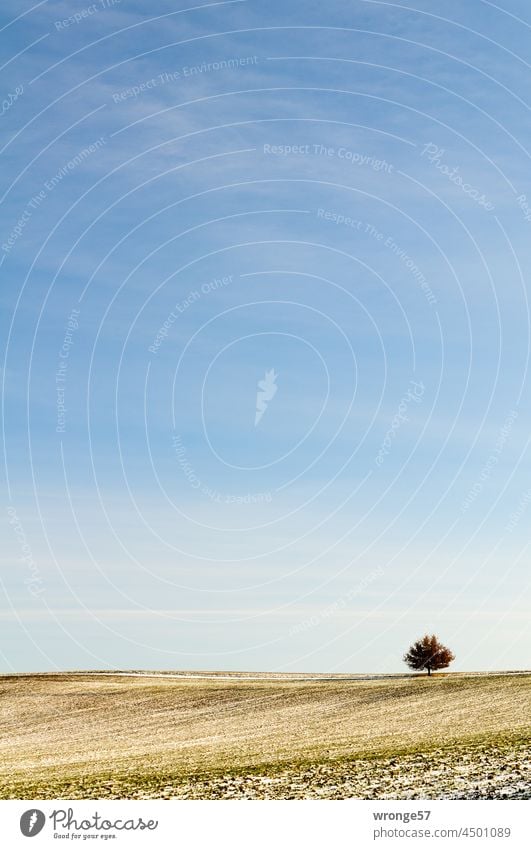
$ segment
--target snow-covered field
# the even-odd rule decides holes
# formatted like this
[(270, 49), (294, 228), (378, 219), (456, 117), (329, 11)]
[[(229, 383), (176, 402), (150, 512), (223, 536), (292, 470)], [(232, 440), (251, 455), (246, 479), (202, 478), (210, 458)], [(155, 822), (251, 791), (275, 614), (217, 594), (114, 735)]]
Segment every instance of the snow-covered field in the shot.
[(0, 797), (13, 798), (529, 798), (531, 673), (439, 674), (432, 676), (336, 676), (190, 672), (169, 674), (146, 672), (41, 674), (0, 677)]

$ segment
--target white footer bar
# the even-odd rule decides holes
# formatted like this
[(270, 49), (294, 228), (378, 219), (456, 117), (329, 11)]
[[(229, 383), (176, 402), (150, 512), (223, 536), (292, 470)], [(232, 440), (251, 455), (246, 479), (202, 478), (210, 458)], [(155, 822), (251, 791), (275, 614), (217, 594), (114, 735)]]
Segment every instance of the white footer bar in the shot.
[(310, 849), (337, 846), (361, 849), (368, 847), (474, 847), (523, 849), (531, 846), (531, 810), (529, 801), (377, 801), (355, 800), (232, 801), (180, 800), (128, 801), (27, 801), (10, 800), (0, 802), (1, 844), (6, 847), (91, 846), (197, 847), (201, 849), (285, 849)]

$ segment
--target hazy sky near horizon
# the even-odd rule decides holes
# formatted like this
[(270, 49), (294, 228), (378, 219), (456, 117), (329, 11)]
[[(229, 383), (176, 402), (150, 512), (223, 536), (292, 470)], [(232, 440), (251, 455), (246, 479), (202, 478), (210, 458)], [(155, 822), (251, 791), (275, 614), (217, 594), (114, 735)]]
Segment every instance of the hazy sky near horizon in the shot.
[(324, 3), (245, 0), (187, 4), (133, 0), (82, 2), (4, 0), (0, 19), (2, 86), (0, 277), (2, 358), (3, 490), (0, 665), (3, 672), (84, 668), (161, 668), (387, 672), (403, 670), (402, 655), (414, 638), (433, 631), (455, 651), (455, 670), (529, 668), (530, 389), (529, 373), (531, 238), (531, 11), (523, 0), (403, 4), (366, 0)]

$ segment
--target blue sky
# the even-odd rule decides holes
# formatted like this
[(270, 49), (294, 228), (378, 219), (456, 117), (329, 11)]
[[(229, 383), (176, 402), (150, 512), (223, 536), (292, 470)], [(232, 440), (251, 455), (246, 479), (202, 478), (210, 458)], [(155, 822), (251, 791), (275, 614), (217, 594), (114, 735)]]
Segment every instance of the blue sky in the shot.
[(413, 639), (433, 630), (456, 652), (456, 670), (529, 667), (529, 304), (531, 199), (529, 78), (531, 17), (525, 2), (422, 4), (375, 2), (262, 4), (254, 0), (183, 5), (166, 2), (6, 2), (2, 10), (2, 217), (0, 248), (4, 461), (0, 663), (4, 671), (131, 667), (272, 670), (401, 671), (401, 655)]

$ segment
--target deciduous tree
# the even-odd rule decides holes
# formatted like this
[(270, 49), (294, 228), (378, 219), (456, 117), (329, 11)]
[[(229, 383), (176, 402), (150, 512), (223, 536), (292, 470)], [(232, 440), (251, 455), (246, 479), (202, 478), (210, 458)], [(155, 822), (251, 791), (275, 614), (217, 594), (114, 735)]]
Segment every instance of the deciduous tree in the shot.
[(432, 671), (447, 668), (455, 658), (454, 654), (445, 646), (441, 643), (435, 635), (426, 635), (415, 642), (404, 656), (404, 660), (411, 669), (419, 671), (426, 669), (430, 676)]

